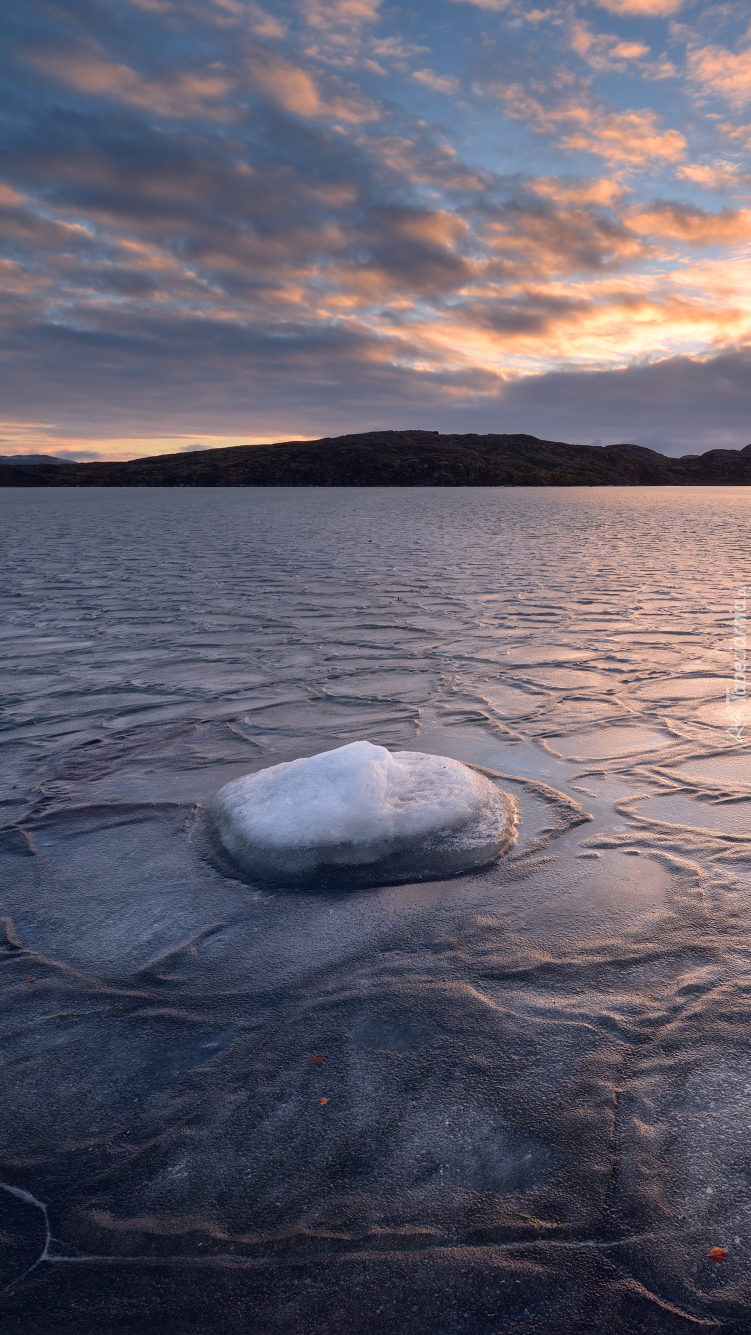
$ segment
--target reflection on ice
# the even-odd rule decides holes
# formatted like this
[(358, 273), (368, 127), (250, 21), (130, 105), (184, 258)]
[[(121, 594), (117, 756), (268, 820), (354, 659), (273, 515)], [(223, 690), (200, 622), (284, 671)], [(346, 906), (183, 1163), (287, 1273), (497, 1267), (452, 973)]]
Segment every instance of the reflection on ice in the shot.
[(654, 729), (625, 726), (605, 726), (597, 730), (571, 734), (567, 736), (550, 736), (548, 743), (550, 749), (566, 757), (586, 759), (603, 759), (653, 751), (669, 744), (672, 739), (668, 731), (660, 732)]
[(701, 829), (718, 834), (723, 833), (751, 839), (751, 798), (711, 799), (706, 796), (701, 800), (687, 796), (661, 796), (642, 801), (637, 808), (642, 816), (651, 817), (660, 822), (667, 822), (691, 829)]

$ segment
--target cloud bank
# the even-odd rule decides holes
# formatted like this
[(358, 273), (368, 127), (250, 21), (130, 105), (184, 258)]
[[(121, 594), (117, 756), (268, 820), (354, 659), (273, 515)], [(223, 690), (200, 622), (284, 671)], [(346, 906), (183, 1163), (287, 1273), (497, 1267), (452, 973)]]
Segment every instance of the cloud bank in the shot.
[(382, 9), (377, 0), (303, 0), (266, 9), (242, 0), (61, 0), (54, 8), (31, 2), (10, 18), (2, 72), (10, 93), (0, 151), (3, 449), (119, 456), (185, 447), (177, 442), (282, 439), (409, 424), (442, 430), (519, 430), (569, 440), (632, 440), (674, 453), (751, 439), (751, 287), (747, 101), (751, 39), (739, 12), (662, 0), (611, 0), (534, 9), (511, 0)]

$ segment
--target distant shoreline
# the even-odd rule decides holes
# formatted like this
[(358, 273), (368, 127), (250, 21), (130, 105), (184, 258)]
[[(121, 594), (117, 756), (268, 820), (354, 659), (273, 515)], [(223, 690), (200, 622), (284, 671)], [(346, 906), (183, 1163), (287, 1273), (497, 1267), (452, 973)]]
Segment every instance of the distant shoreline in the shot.
[(589, 446), (542, 440), (528, 435), (441, 434), (435, 431), (375, 431), (316, 440), (242, 446), (170, 454), (120, 462), (84, 463), (0, 463), (0, 487), (429, 487), (664, 486), (751, 485), (751, 444), (740, 450), (713, 449), (703, 454), (672, 458), (633, 444)]

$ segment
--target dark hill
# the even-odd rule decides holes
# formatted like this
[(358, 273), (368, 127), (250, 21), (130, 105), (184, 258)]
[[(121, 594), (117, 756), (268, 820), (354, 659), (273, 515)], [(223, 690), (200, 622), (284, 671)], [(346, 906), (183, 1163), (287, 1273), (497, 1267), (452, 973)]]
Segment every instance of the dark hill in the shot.
[(32, 454), (10, 456), (8, 455), (0, 455), (0, 465), (9, 465), (14, 466), (47, 464), (60, 465), (68, 465), (71, 461), (65, 458), (56, 456), (31, 453)]
[(263, 486), (507, 486), (751, 485), (751, 444), (742, 450), (719, 450), (673, 459), (646, 448), (628, 444), (595, 447), (540, 440), (530, 435), (458, 435), (408, 430), (371, 432), (303, 442), (297, 441), (190, 452), (109, 463), (0, 464), (0, 485), (17, 487), (144, 486), (169, 487)]

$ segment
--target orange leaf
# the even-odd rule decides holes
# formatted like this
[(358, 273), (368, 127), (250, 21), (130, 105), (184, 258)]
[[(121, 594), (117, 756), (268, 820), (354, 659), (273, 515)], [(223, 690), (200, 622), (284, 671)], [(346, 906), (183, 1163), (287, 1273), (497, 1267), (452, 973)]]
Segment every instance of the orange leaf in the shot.
[(28, 982), (32, 982), (36, 980), (34, 976), (30, 976), (26, 978), (27, 983)]
[(724, 1262), (728, 1254), (727, 1249), (715, 1245), (709, 1252), (709, 1257), (713, 1262), (718, 1263)]
[(325, 1105), (329, 1102), (328, 1098), (321, 1098), (319, 1101), (319, 1105), (321, 1106)]

